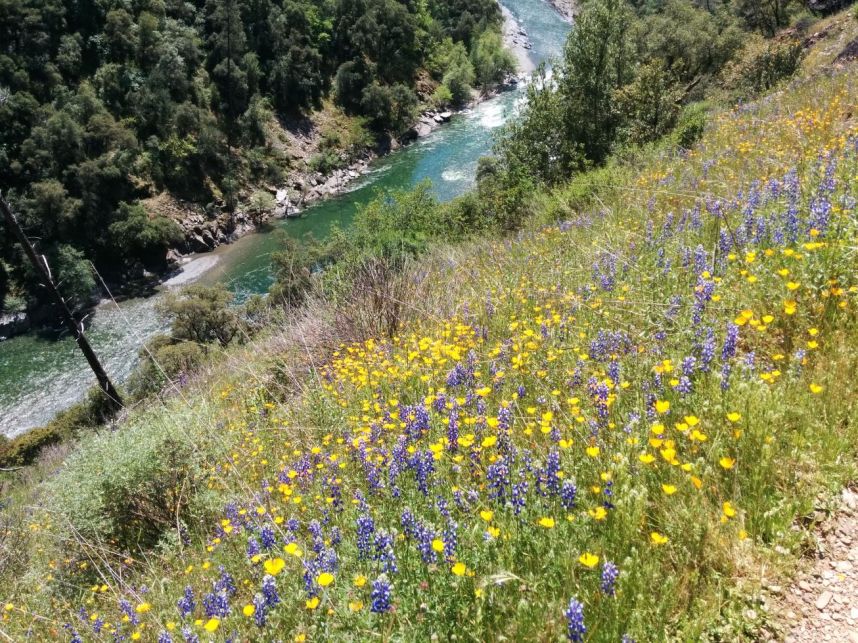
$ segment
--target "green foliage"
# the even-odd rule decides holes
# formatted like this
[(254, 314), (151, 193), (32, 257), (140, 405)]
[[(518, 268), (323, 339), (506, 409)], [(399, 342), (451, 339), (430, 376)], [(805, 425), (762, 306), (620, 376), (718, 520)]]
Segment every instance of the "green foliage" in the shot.
[(706, 124), (709, 107), (705, 102), (697, 102), (689, 105), (684, 108), (679, 115), (673, 135), (678, 146), (685, 149), (689, 149), (702, 137)]
[(641, 66), (634, 80), (617, 91), (614, 100), (622, 126), (618, 136), (620, 140), (636, 145), (644, 144), (662, 137), (672, 129), (676, 121), (683, 92), (677, 85), (673, 75), (666, 70), (662, 61), (657, 59), (651, 63)]
[(182, 378), (193, 373), (205, 362), (206, 356), (205, 349), (197, 343), (185, 340), (176, 341), (167, 335), (159, 335), (147, 342), (146, 348), (140, 351), (140, 360), (128, 381), (128, 391), (134, 399), (142, 399), (161, 390), (170, 382), (181, 382)]
[(472, 48), (470, 57), (474, 71), (476, 82), (483, 88), (495, 85), (503, 81), (507, 76), (515, 71), (516, 63), (511, 53), (505, 49), (501, 35), (497, 31), (487, 30), (482, 33)]
[(162, 301), (158, 302), (159, 312), (167, 317), (171, 322), (171, 337), (177, 341), (189, 341), (204, 347), (211, 343), (217, 343), (223, 346), (228, 345), (240, 330), (239, 314), (230, 306), (235, 296), (223, 285), (209, 286), (194, 284), (178, 292), (168, 292)]
[(295, 307), (301, 304), (314, 285), (313, 272), (319, 267), (324, 258), (325, 251), (322, 245), (309, 234), (298, 240), (283, 234), (279, 250), (271, 256), (274, 269), (275, 281), (270, 290), (270, 296), (274, 301), (287, 307)]
[(758, 37), (750, 41), (735, 60), (725, 67), (722, 78), (725, 87), (734, 99), (741, 100), (772, 88), (781, 81), (793, 75), (797, 69), (803, 54), (801, 41), (790, 40), (766, 41)]
[(98, 427), (106, 421), (112, 412), (106, 397), (100, 389), (91, 389), (84, 400), (61, 412), (47, 425), (32, 430), (20, 436), (0, 442), (0, 467), (17, 467), (32, 464), (44, 448), (73, 439), (84, 432)]
[(140, 258), (149, 266), (157, 266), (164, 262), (166, 250), (172, 245), (179, 243), (183, 237), (180, 227), (172, 220), (162, 216), (150, 216), (140, 204), (130, 205), (124, 202), (119, 205), (118, 214), (119, 220), (110, 225), (109, 229), (113, 243), (122, 248), (126, 248)]
[(121, 432), (92, 436), (86, 440), (86, 447), (75, 452), (68, 460), (59, 475), (48, 484), (47, 497), (50, 504), (81, 537), (67, 545), (67, 556), (85, 555), (90, 543), (111, 543), (113, 547), (133, 554), (156, 545), (163, 536), (188, 524), (201, 524), (213, 509), (206, 502), (206, 495), (201, 488), (205, 477), (203, 456), (190, 440), (186, 426), (178, 418), (170, 424), (125, 426)]
[[(583, 5), (565, 47), (564, 57), (551, 80), (541, 77), (530, 87), (528, 104), (520, 120), (507, 126), (496, 148), (506, 172), (526, 172), (539, 183), (554, 184), (591, 165), (602, 163), (618, 146), (635, 147), (662, 138), (674, 128), (685, 104), (703, 100), (710, 92), (719, 91), (717, 79), (739, 99), (757, 94), (795, 71), (800, 59), (801, 45), (787, 40), (766, 41), (743, 30), (748, 24), (749, 3), (703, 3), (692, 0), (591, 0)], [(686, 113), (677, 140), (681, 146), (689, 146), (702, 130), (704, 114), (699, 110)], [(782, 25), (789, 12), (785, 0), (752, 3), (776, 25)]]

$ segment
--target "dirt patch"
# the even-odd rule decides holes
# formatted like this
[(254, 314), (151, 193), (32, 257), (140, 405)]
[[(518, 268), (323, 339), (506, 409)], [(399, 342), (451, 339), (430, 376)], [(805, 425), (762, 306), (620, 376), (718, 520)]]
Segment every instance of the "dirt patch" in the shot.
[(785, 592), (778, 611), (784, 621), (784, 642), (789, 643), (858, 643), (858, 493), (846, 488), (842, 493), (841, 504), (839, 512), (819, 528), (816, 554), (810, 565)]

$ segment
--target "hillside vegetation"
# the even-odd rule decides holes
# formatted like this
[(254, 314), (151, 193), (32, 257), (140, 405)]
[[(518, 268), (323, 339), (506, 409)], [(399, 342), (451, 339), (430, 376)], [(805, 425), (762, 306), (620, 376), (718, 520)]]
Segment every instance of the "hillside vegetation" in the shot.
[(12, 638), (180, 641), (271, 640), (749, 640), (777, 632), (777, 615), (769, 612), (762, 588), (787, 576), (811, 539), (809, 515), (858, 473), (858, 405), (853, 374), (858, 368), (857, 184), (858, 180), (858, 69), (850, 62), (831, 64), (844, 45), (858, 36), (858, 22), (844, 13), (814, 28), (822, 34), (791, 81), (759, 99), (714, 111), (691, 150), (677, 144), (680, 135), (616, 154), (604, 166), (563, 181), (535, 177), (523, 229), (511, 236), (435, 246), (418, 259), (406, 254), (397, 274), (333, 305), (308, 294), (279, 327), (227, 352), (204, 374), (160, 404), (132, 411), (119, 428), (86, 437), (70, 452), (47, 454), (11, 492), (4, 519), (0, 629)]
[[(152, 0), (79, 3), (62, 0), (5, 0), (0, 6), (0, 187), (15, 206), (26, 230), (36, 237), (72, 304), (86, 306), (97, 284), (87, 261), (92, 261), (112, 283), (124, 285), (166, 268), (166, 251), (183, 241), (180, 228), (157, 207), (148, 212), (140, 202), (162, 194), (192, 203), (188, 208), (212, 218), (233, 210), (258, 187), (282, 186), (290, 173), (344, 166), (382, 141), (399, 136), (413, 124), (419, 105), (443, 107), (470, 99), (472, 89), (497, 85), (514, 66), (500, 39), (501, 12), (495, 0), (430, 0), (422, 3), (387, 0), (327, 0), (321, 3), (290, 0)], [(0, 229), (0, 310), (36, 309), (45, 295), (6, 231)], [(285, 130), (319, 139), (316, 157), (293, 156)], [(265, 209), (265, 192), (248, 209)]]

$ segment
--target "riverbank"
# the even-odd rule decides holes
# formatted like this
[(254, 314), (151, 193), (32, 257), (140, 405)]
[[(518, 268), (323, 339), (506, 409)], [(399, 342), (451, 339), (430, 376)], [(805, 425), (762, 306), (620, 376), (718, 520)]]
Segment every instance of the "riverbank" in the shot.
[[(409, 189), (426, 180), (431, 181), (433, 195), (442, 202), (452, 199), (471, 189), (479, 159), (490, 152), (498, 129), (517, 112), (525, 93), (521, 82), (493, 96), (487, 95), (460, 114), (452, 116), (448, 124), (433, 123), (431, 133), (370, 164), (368, 173), (348, 181), (339, 192), (304, 208), (301, 217), (275, 219), (251, 229), (233, 243), (223, 243), (214, 251), (178, 257), (184, 265), (161, 281), (166, 289), (199, 280), (206, 284), (224, 283), (240, 302), (253, 295), (267, 292), (272, 280), (271, 255), (281, 248), (279, 232), (298, 240), (309, 234), (324, 240), (334, 226), (348, 227), (357, 209), (375, 199), (379, 191)], [(0, 371), (4, 376), (0, 394), (0, 434), (15, 436), (44, 425), (59, 412), (79, 400), (94, 380), (70, 338), (50, 339), (34, 332), (0, 343)], [(123, 383), (137, 360), (139, 351), (152, 335), (165, 330), (155, 308), (160, 295), (100, 305), (88, 319), (88, 338), (116, 382)], [(557, 60), (568, 33), (568, 26), (545, 0), (515, 0), (514, 11), (533, 46), (527, 52), (537, 64)]]
[(375, 150), (368, 150), (353, 162), (326, 175), (319, 172), (307, 171), (293, 172), (286, 183), (268, 189), (276, 204), (271, 210), (253, 217), (245, 207), (231, 214), (224, 214), (206, 222), (200, 210), (183, 219), (172, 216), (184, 229), (186, 241), (184, 247), (171, 250), (170, 261), (178, 268), (164, 275), (161, 283), (170, 288), (192, 283), (217, 264), (219, 258), (207, 256), (209, 252), (222, 245), (229, 244), (280, 219), (302, 217), (307, 208), (328, 199), (340, 196), (350, 191), (364, 177), (371, 172), (373, 162), (429, 136), (437, 129), (447, 124), (456, 116), (468, 113), (478, 105), (495, 97), (502, 92), (514, 89), (535, 70), (536, 65), (531, 55), (532, 45), (524, 28), (506, 6), (499, 4), (503, 17), (502, 35), (505, 48), (513, 55), (517, 66), (516, 72), (491, 90), (473, 93), (472, 99), (458, 108), (446, 110), (428, 109), (422, 112), (416, 122), (399, 139), (389, 138)]

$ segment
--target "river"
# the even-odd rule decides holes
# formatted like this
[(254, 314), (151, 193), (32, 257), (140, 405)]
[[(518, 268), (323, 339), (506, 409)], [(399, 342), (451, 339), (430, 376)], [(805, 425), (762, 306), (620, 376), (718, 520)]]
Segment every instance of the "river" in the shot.
[[(350, 185), (347, 193), (309, 206), (300, 218), (278, 221), (266, 228), (202, 256), (186, 266), (186, 272), (205, 269), (200, 278), (202, 282), (224, 281), (242, 300), (252, 293), (265, 293), (271, 283), (270, 256), (277, 248), (276, 228), (295, 238), (310, 232), (322, 239), (334, 224), (347, 225), (358, 207), (372, 199), (379, 191), (410, 187), (428, 178), (438, 199), (449, 200), (472, 187), (478, 159), (490, 152), (495, 133), (517, 110), (524, 96), (523, 86), (481, 103), (468, 113), (455, 115), (451, 123), (436, 130), (428, 136), (373, 163), (370, 172)], [(82, 398), (86, 389), (96, 382), (71, 338), (57, 339), (31, 334), (0, 342), (0, 434), (12, 437), (49, 421), (54, 415)], [(123, 382), (134, 368), (141, 345), (150, 337), (164, 329), (164, 322), (155, 311), (158, 296), (99, 306), (90, 322), (87, 335), (111, 376), (118, 382)], [(526, 31), (532, 46), (530, 57), (534, 63), (549, 62), (560, 55), (570, 27), (545, 0), (504, 0), (504, 4)]]

